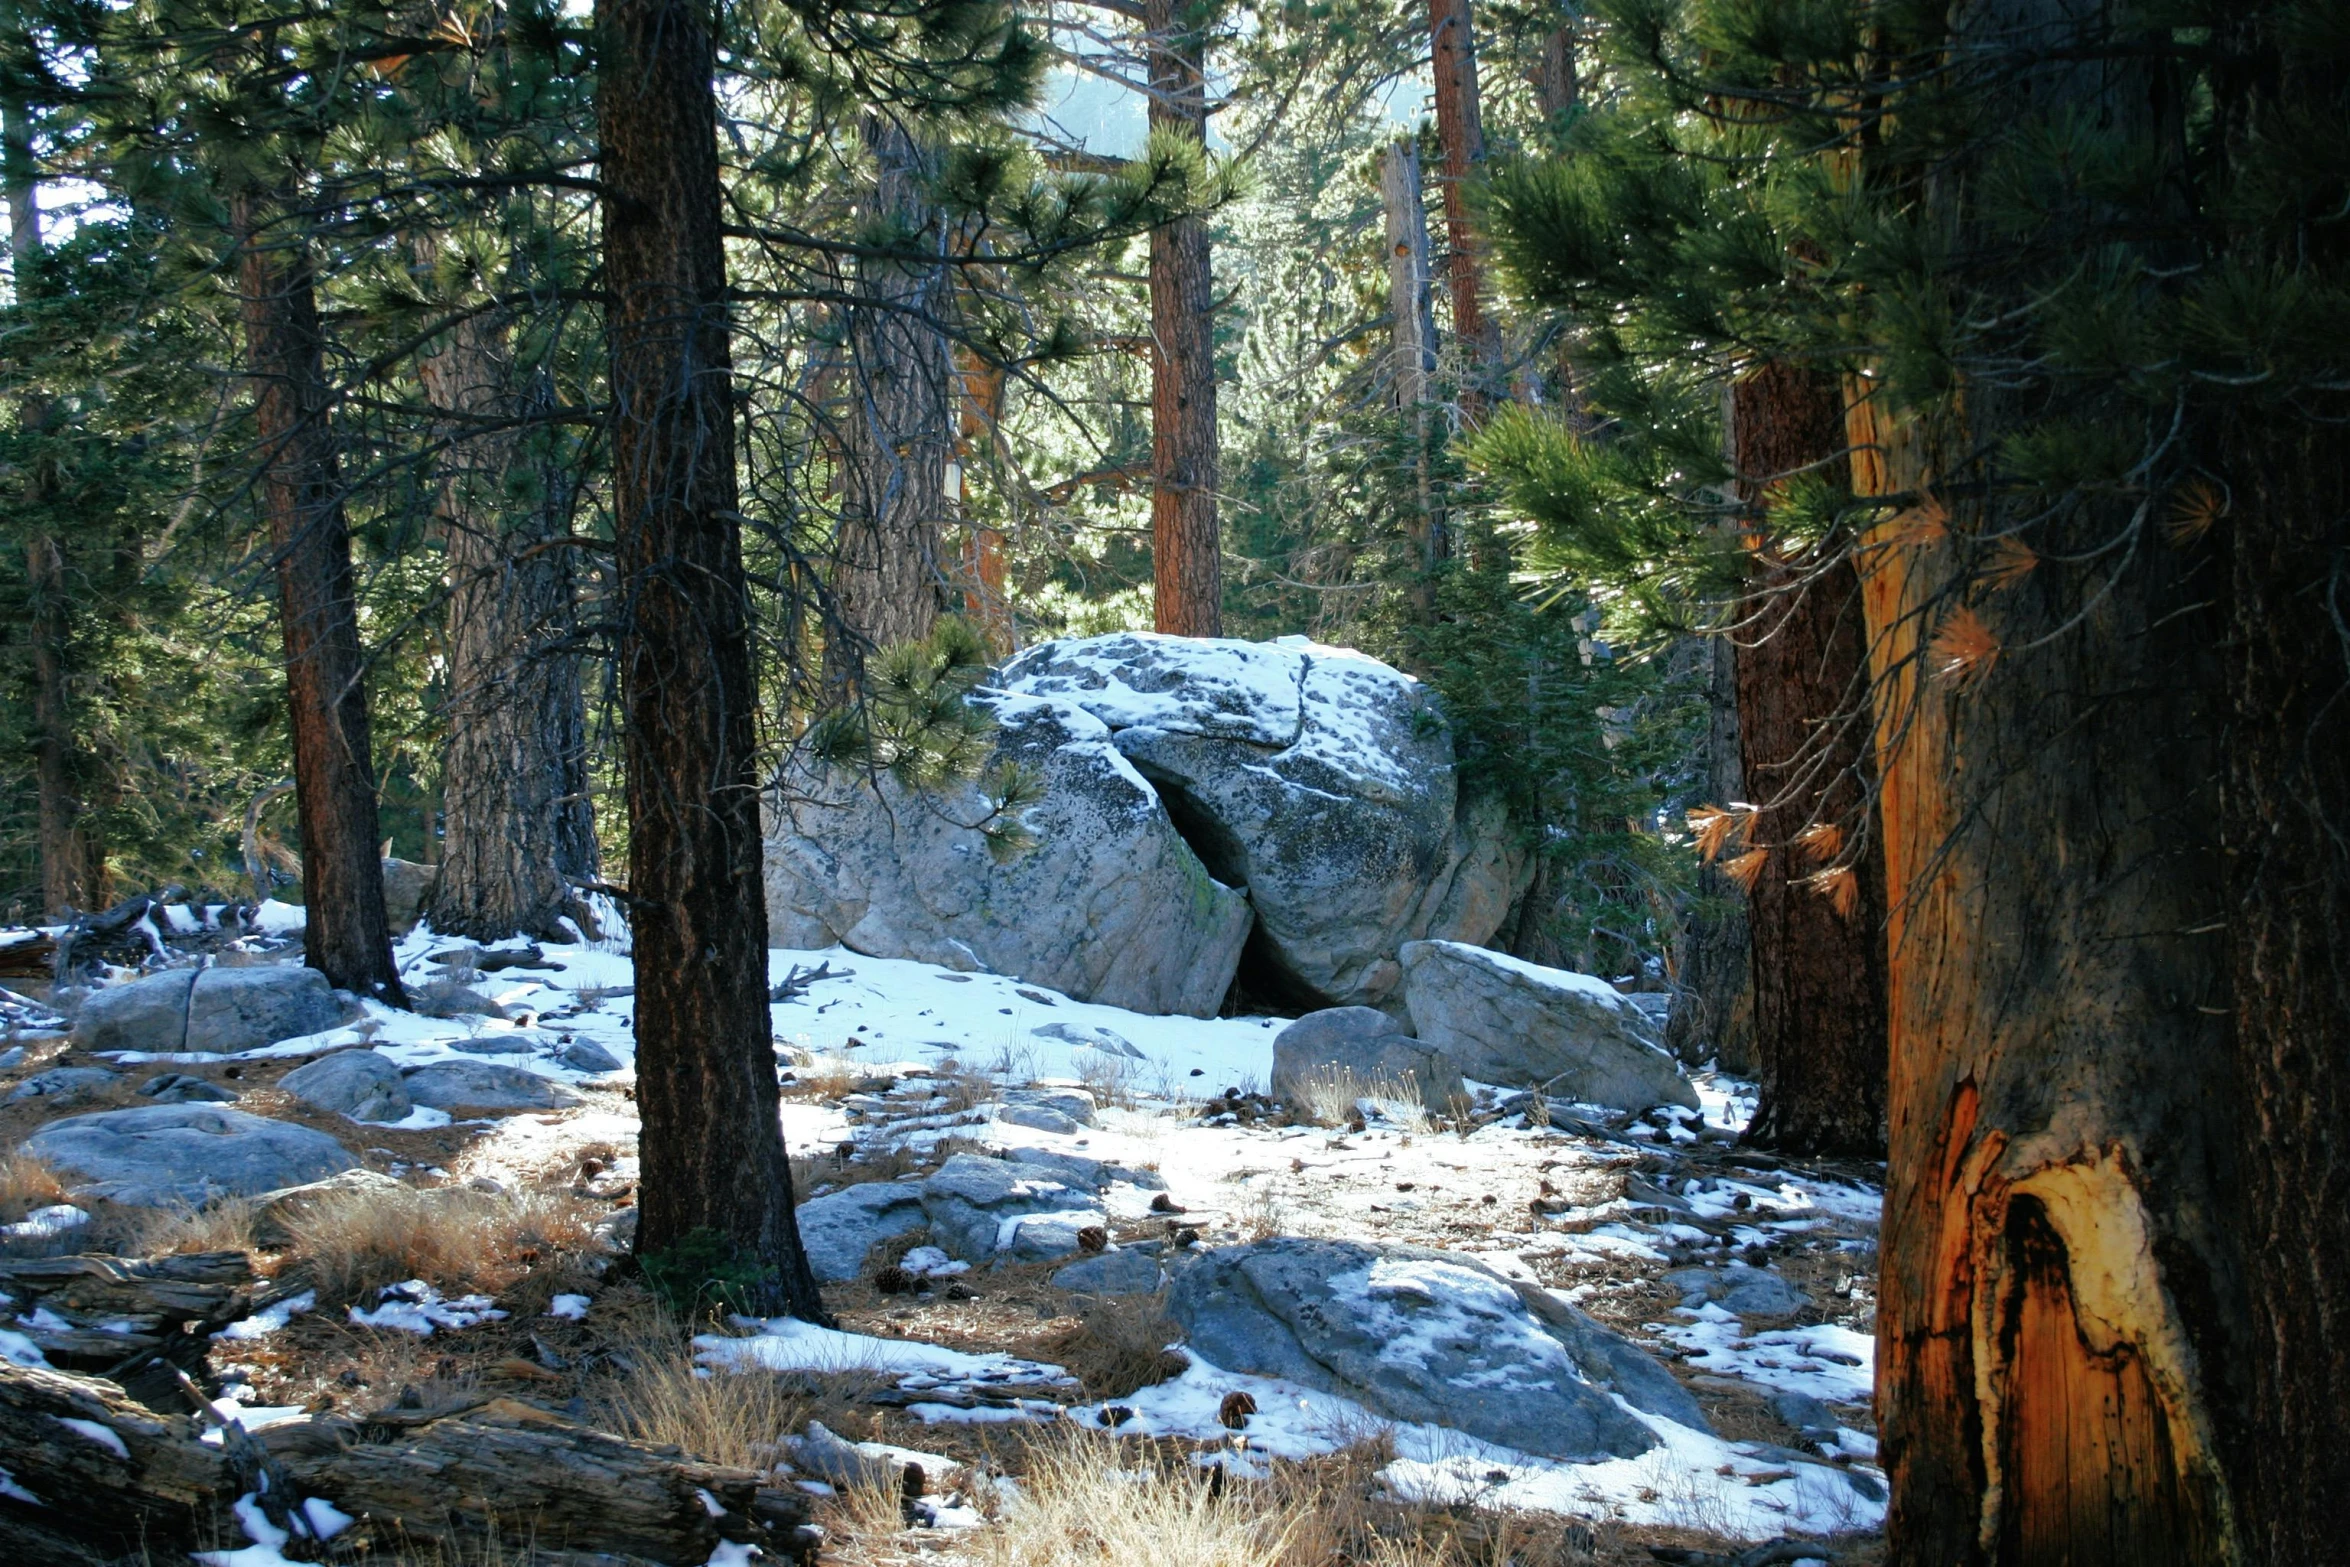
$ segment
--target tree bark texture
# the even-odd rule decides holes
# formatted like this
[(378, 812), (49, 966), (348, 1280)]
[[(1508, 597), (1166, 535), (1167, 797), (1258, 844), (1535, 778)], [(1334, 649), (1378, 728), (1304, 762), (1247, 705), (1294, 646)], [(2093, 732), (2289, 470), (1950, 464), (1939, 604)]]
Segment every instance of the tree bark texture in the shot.
[(861, 257), (853, 287), (858, 301), (847, 309), (849, 407), (840, 456), (845, 467), (836, 590), (841, 618), (860, 652), (929, 637), (944, 606), (947, 578), (941, 545), (952, 500), (946, 477), (955, 442), (952, 349), (941, 322), (951, 300), (942, 251), (945, 224), (925, 191), (930, 161), (903, 125), (877, 110), (863, 116), (861, 136), (877, 167), (872, 212), (900, 243), (923, 250), (930, 259)]
[[(2220, 761), (2214, 570), (2208, 553), (2155, 549), (2090, 570), (2049, 559), (2091, 554), (2115, 534), (2111, 515), (2056, 517), (2034, 531), (2043, 564), (2004, 588), (1962, 577), (1962, 543), (1994, 535), (2000, 519), (1974, 504), (1921, 500), (1870, 530), (1861, 554), (1878, 723), (1888, 899), (1889, 1159), (1878, 1332), (1880, 1444), (1892, 1482), (1888, 1560), (1903, 1567), (1980, 1563), (2181, 1564), (2230, 1560), (2233, 1512), (2223, 1455), (2241, 1364), (2231, 1127), (2222, 877), (2208, 834)], [(1864, 494), (1919, 497), (1954, 451), (2005, 425), (1988, 394), (1976, 402), (1977, 429), (1939, 437), (1850, 399), (1857, 488)], [(1984, 655), (1961, 611), (1985, 626), (2013, 654)]]
[(1429, 15), (1438, 134), (1444, 155), (1440, 184), (1446, 221), (1453, 332), (1465, 351), (1460, 401), (1464, 414), (1474, 421), (1490, 398), (1503, 356), (1498, 322), (1485, 314), (1482, 301), (1483, 267), (1468, 205), (1468, 187), (1485, 155), (1471, 0), (1430, 0)]
[[(1749, 932), (1745, 896), (1716, 864), (1701, 867), (1698, 887), (1704, 901), (1687, 918), (1681, 935), (1675, 999), (1666, 1027), (1665, 1045), (1677, 1058), (1694, 1065), (1717, 1059), (1723, 1070), (1745, 1077), (1755, 1072)], [(1741, 763), (1736, 692), (1737, 645), (1726, 637), (1707, 638), (1707, 797), (1718, 804), (1747, 799)]]
[(377, 798), (352, 565), (309, 255), (300, 239), (271, 231), (256, 196), (240, 192), (231, 203), (248, 374), (255, 386), (257, 435), (264, 462), (262, 489), (277, 577), (302, 848), (306, 961), (337, 986), (396, 1005), (405, 1000), (391, 957), (381, 878)]
[[(1760, 1104), (1745, 1136), (1759, 1145), (1793, 1153), (1882, 1156), (1887, 1064), (1884, 858), (1873, 804), (1866, 643), (1858, 576), (1840, 547), (1786, 559), (1770, 551), (1766, 519), (1764, 548), (1742, 607), (1735, 662), (1742, 772), (1749, 799), (1761, 808), (1746, 828), (1744, 848), (1768, 855), (1748, 894), (1754, 1055), (1760, 1078)], [(1818, 374), (1772, 364), (1744, 378), (1731, 392), (1733, 466), (1747, 499), (1765, 505), (1770, 484), (1806, 470), (1845, 480), (1843, 396), (1836, 381)], [(1809, 853), (1796, 840), (1806, 829), (1835, 831), (1837, 850)]]
[[(1206, 223), (1187, 215), (1150, 231), (1148, 268), (1152, 340), (1153, 489), (1152, 512), (1156, 630), (1167, 634), (1212, 637), (1221, 633), (1220, 541), (1217, 492), (1219, 469), (1211, 253)], [(1207, 119), (1203, 40), (1187, 0), (1145, 0), (1150, 96), (1148, 119), (1152, 132), (1173, 132), (1205, 146)]]
[(795, 1226), (766, 996), (766, 937), (748, 593), (740, 548), (712, 45), (706, 12), (691, 0), (599, 0), (599, 123), (602, 148), (605, 282), (612, 357), (614, 503), (630, 844), (641, 1136), (639, 1252), (660, 1253), (698, 1230), (714, 1230), (769, 1271), (764, 1306), (820, 1321), (822, 1305)]
[(1574, 58), (1575, 28), (1571, 20), (1563, 20), (1544, 37), (1541, 51), (1533, 72), (1533, 85), (1538, 109), (1546, 120), (1554, 120), (1579, 102), (1579, 85)]
[(965, 615), (982, 636), (992, 657), (1006, 657), (1017, 648), (1017, 630), (1009, 596), (1007, 541), (1004, 532), (972, 516), (969, 507), (970, 475), (976, 455), (993, 444), (1004, 408), (1005, 372), (1000, 366), (983, 363), (976, 354), (964, 349), (960, 354), (957, 372), (961, 408), (954, 483), (957, 504), (965, 519), (963, 550), (963, 599)]
[[(2230, 725), (2219, 820), (2227, 859), (2235, 1056), (2242, 1107), (2241, 1195), (2250, 1333), (2245, 1529), (2250, 1557), (2269, 1563), (2350, 1561), (2340, 1512), (2350, 1498), (2350, 1446), (2341, 1438), (2350, 1396), (2350, 991), (2350, 561), (2350, 451), (2339, 435), (2346, 400), (2338, 393), (2321, 402), (2311, 394), (2241, 409), (2224, 432), (2224, 473), (2236, 503), (2213, 534), (2229, 555)], [(2249, 12), (2237, 40), (2256, 67), (2227, 94), (2232, 156), (2249, 166), (2279, 157), (2308, 124), (2338, 120), (2350, 91), (2350, 71), (2288, 38), (2272, 15)], [(2244, 247), (2266, 249), (2280, 274), (2339, 280), (2350, 267), (2350, 247), (2324, 212), (2259, 212)]]
[[(439, 515), (448, 585), (446, 746), (441, 763), (446, 832), (427, 913), (434, 930), (489, 941), (522, 932), (547, 939), (570, 939), (559, 922), (574, 899), (573, 886), (597, 875), (597, 857), (586, 767), (586, 726), (579, 657), (569, 645), (574, 629), (571, 551), (549, 543), (567, 534), (567, 476), (546, 463), (533, 502), (515, 508), (507, 483), (526, 458), (527, 437), (512, 426), (478, 429), (527, 414), (510, 357), (510, 324), (498, 313), (467, 315), (418, 361), (420, 377), (450, 443), (442, 462)], [(419, 263), (430, 265), (435, 246), (428, 235), (417, 243)]]
[[(1426, 575), (1447, 553), (1447, 539), (1430, 472), (1430, 383), (1437, 364), (1427, 223), (1417, 145), (1411, 138), (1400, 138), (1389, 144), (1381, 163), (1381, 185), (1388, 259), (1394, 396), (1399, 410), (1413, 434), (1413, 465), (1416, 488), (1416, 527), (1412, 541), (1419, 555), (1419, 570)], [(1416, 606), (1425, 617), (1431, 597), (1424, 585), (1416, 594)]]

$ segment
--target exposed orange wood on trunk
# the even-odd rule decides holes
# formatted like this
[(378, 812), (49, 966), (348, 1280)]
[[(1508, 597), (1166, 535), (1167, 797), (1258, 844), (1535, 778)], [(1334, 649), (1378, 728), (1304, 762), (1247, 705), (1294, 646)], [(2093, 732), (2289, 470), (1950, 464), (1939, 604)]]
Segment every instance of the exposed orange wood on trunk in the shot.
[(962, 550), (965, 612), (993, 655), (1007, 655), (1016, 647), (1016, 630), (1008, 596), (1007, 542), (1003, 531), (970, 518), (967, 505), (972, 457), (992, 441), (1003, 410), (1005, 375), (1003, 367), (986, 363), (967, 348), (958, 351), (958, 377), (962, 393), (957, 450), (957, 502), (963, 506), (967, 526)]

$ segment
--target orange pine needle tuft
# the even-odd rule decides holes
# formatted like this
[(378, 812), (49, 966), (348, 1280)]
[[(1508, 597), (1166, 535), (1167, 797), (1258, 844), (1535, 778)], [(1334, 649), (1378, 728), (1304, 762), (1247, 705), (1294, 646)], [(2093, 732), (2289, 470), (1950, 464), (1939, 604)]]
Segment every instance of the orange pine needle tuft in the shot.
[(1806, 879), (1806, 884), (1814, 891), (1828, 898), (1839, 917), (1850, 917), (1857, 906), (1859, 889), (1856, 874), (1850, 866), (1836, 866), (1821, 871)]
[(1769, 857), (1769, 850), (1755, 847), (1723, 863), (1722, 869), (1743, 891), (1751, 893), (1759, 881)]
[(2001, 643), (1972, 607), (1961, 605), (1952, 612), (1932, 637), (1929, 649), (1929, 666), (1934, 679), (1948, 683), (1966, 682), (1986, 672), (2001, 652)]
[(1842, 849), (1844, 840), (1842, 828), (1834, 822), (1819, 822), (1808, 827), (1798, 834), (1795, 841), (1814, 864), (1824, 864), (1835, 859)]
[(1688, 824), (1694, 832), (1702, 863), (1710, 863), (1718, 856), (1740, 824), (1738, 818), (1731, 812), (1708, 804), (1691, 810), (1687, 814)]
[(2040, 557), (2023, 541), (2011, 536), (2000, 540), (1994, 549), (1982, 575), (1983, 582), (1994, 591), (2001, 591), (2017, 585), (2039, 564)]
[(2207, 481), (2198, 479), (2185, 486), (2176, 497), (2165, 525), (2165, 537), (2173, 546), (2184, 546), (2203, 536), (2231, 509), (2228, 499), (2216, 486)]
[(1939, 541), (1948, 535), (1948, 511), (1938, 498), (1929, 494), (1918, 504), (1895, 515), (1888, 524), (1887, 541), (1895, 544), (1921, 546)]

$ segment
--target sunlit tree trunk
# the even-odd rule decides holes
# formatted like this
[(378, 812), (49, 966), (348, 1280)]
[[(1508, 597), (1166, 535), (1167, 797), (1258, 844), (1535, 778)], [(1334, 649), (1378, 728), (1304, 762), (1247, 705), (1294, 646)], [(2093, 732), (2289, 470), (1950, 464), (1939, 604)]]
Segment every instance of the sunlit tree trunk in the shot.
[[(1153, 387), (1153, 539), (1156, 630), (1185, 636), (1217, 636), (1221, 629), (1220, 543), (1217, 492), (1219, 478), (1211, 251), (1205, 220), (1187, 215), (1151, 230), (1149, 260)], [(1204, 51), (1194, 0), (1145, 0), (1150, 98), (1147, 121), (1154, 132), (1171, 131), (1205, 145), (1207, 122)]]
[[(1783, 556), (1768, 543), (1766, 536), (1734, 636), (1738, 719), (1746, 799), (1761, 807), (1746, 832), (1745, 862), (1751, 957), (1751, 1019), (1761, 1097), (1747, 1137), (1762, 1146), (1808, 1154), (1883, 1154), (1886, 1046), (1883, 851), (1873, 806), (1865, 633), (1857, 574), (1837, 546)], [(1731, 393), (1731, 448), (1744, 493), (1767, 510), (1769, 486), (1807, 471), (1841, 484), (1847, 475), (1842, 394), (1833, 378), (1769, 364), (1740, 380)]]
[(604, 271), (611, 353), (613, 494), (630, 843), (641, 1167), (639, 1253), (662, 1254), (698, 1232), (712, 1232), (765, 1274), (750, 1292), (753, 1306), (821, 1320), (823, 1307), (796, 1229), (766, 994), (766, 935), (748, 590), (740, 546), (711, 18), (695, 0), (597, 0)]
[(966, 524), (963, 547), (964, 613), (983, 638), (991, 654), (1001, 658), (1016, 649), (1017, 631), (1009, 596), (1007, 541), (1002, 531), (972, 516), (969, 506), (971, 472), (980, 453), (992, 445), (1003, 414), (1006, 372), (999, 366), (983, 363), (976, 354), (966, 349), (959, 354), (958, 377), (961, 410), (953, 487)]
[[(1417, 146), (1409, 137), (1391, 142), (1381, 160), (1381, 183), (1390, 295), (1392, 374), (1396, 407), (1412, 433), (1416, 525), (1413, 538), (1423, 579), (1449, 551), (1431, 472), (1431, 380), (1437, 361), (1427, 224)], [(1430, 611), (1431, 594), (1425, 580), (1415, 588), (1415, 606), (1424, 617)]]
[(1471, 0), (1430, 0), (1429, 14), (1437, 127), (1444, 158), (1440, 182), (1446, 221), (1452, 328), (1463, 349), (1465, 383), (1460, 394), (1463, 411), (1474, 420), (1494, 391), (1503, 356), (1498, 322), (1486, 314), (1483, 299), (1483, 266), (1471, 218), (1468, 189), (1485, 155)]
[(379, 858), (379, 820), (354, 580), (309, 253), (300, 233), (268, 223), (266, 204), (252, 192), (239, 192), (230, 203), (249, 379), (255, 386), (256, 432), (264, 464), (261, 489), (275, 561), (302, 850), (306, 961), (339, 987), (394, 1004), (405, 1002), (390, 950)]

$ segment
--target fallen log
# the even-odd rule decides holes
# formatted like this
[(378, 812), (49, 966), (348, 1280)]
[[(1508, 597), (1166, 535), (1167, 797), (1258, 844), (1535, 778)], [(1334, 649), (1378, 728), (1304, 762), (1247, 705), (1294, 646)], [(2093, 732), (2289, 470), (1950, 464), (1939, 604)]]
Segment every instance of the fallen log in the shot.
[(699, 1566), (726, 1543), (757, 1545), (770, 1559), (810, 1561), (817, 1541), (802, 1494), (771, 1486), (759, 1472), (706, 1464), (572, 1423), (559, 1414), (509, 1399), (471, 1400), (443, 1411), (388, 1410), (384, 1418), (323, 1416), (248, 1435), (239, 1428), (217, 1448), (185, 1417), (157, 1413), (103, 1379), (0, 1362), (0, 1563), (105, 1560), (145, 1550), (154, 1561), (239, 1538), (233, 1504), (256, 1489), (329, 1502), (358, 1522), (331, 1542), (336, 1554), (365, 1547), (391, 1552), (428, 1542), (470, 1561), (494, 1540), (531, 1542), (535, 1560)]

